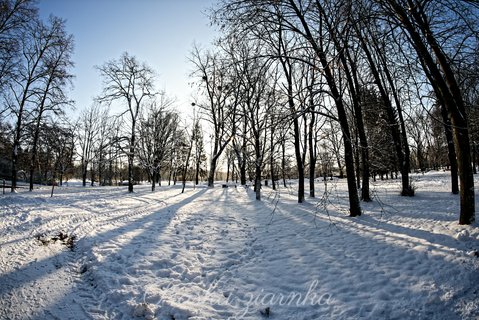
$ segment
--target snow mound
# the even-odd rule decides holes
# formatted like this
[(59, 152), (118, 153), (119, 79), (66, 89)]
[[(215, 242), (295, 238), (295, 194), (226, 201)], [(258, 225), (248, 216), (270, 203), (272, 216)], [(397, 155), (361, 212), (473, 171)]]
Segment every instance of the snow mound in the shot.
[(469, 240), (470, 236), (469, 232), (467, 230), (464, 230), (460, 231), (460, 232), (456, 234), (455, 238), (460, 241), (465, 241)]
[(142, 318), (150, 320), (155, 319), (155, 312), (153, 311), (153, 307), (146, 303), (140, 303), (133, 307), (133, 316), (137, 318)]

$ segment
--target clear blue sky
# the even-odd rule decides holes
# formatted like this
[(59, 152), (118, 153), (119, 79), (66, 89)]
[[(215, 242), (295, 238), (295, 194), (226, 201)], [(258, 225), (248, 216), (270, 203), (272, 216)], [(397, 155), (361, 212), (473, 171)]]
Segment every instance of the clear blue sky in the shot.
[(168, 95), (176, 97), (178, 107), (184, 111), (191, 103), (191, 92), (188, 75), (192, 67), (188, 60), (193, 43), (197, 43), (202, 47), (207, 47), (216, 36), (215, 29), (209, 26), (209, 21), (204, 12), (214, 4), (215, 0), (39, 0), (40, 15), (45, 18), (52, 14), (67, 20), (67, 31), (75, 36), (75, 52), (73, 57), (75, 64), (74, 75), (75, 73), (74, 88), (71, 97), (76, 101), (77, 111), (90, 105), (93, 97), (101, 93), (101, 77), (94, 67), (112, 59), (117, 59), (125, 51), (150, 65), (159, 74), (157, 88), (166, 91)]

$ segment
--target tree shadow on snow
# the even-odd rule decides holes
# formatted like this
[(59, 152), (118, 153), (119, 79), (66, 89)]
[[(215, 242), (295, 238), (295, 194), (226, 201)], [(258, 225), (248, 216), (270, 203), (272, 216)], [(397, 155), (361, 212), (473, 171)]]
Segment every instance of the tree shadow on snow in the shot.
[[(97, 232), (91, 236), (86, 236), (79, 239), (74, 252), (66, 250), (59, 252), (55, 255), (42, 260), (33, 261), (24, 266), (10, 272), (0, 275), (0, 299), (12, 299), (12, 294), (23, 286), (30, 284), (32, 285), (39, 279), (63, 267), (72, 262), (75, 264), (82, 260), (94, 258), (91, 245), (98, 243), (103, 243), (115, 238), (121, 239), (122, 235), (137, 230), (141, 230), (135, 238), (139, 239), (151, 232), (155, 232), (161, 235), (162, 230), (167, 227), (175, 215), (178, 209), (204, 194), (208, 189), (199, 189), (199, 190), (177, 203), (167, 206), (138, 218), (133, 217), (132, 221), (126, 221), (125, 224), (103, 232)], [(72, 302), (72, 296), (75, 297), (79, 292), (72, 288), (71, 292), (66, 292), (63, 299), (57, 301), (43, 310), (37, 310), (45, 315), (33, 315), (33, 318), (40, 319), (61, 315), (56, 315), (60, 311), (83, 299), (76, 298)], [(145, 255), (150, 248), (151, 243), (145, 242), (136, 242), (129, 244), (123, 244), (115, 255), (119, 257), (127, 257), (138, 250), (134, 246), (141, 246)], [(79, 270), (71, 270), (83, 282), (91, 282), (87, 269), (82, 269), (83, 265), (79, 265)], [(109, 218), (108, 224), (114, 224), (126, 216)], [(89, 261), (89, 265), (93, 265), (102, 268), (102, 262), (98, 261)], [(98, 303), (94, 295), (89, 298), (93, 303)], [(84, 309), (88, 310), (88, 306), (82, 306), (78, 309)], [(21, 309), (17, 313), (22, 314)], [(91, 283), (92, 287), (96, 284)]]

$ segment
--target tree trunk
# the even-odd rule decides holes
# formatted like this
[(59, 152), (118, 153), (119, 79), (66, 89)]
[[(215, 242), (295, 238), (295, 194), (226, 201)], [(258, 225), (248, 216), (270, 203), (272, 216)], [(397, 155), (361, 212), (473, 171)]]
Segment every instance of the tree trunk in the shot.
[(226, 179), (226, 183), (230, 182), (229, 181), (230, 171), (230, 156), (228, 153), (227, 160), (227, 168)]
[(274, 149), (275, 144), (274, 139), (274, 121), (272, 117), (271, 121), (270, 136), (270, 143), (271, 147), (269, 160), (270, 164), (270, 172), (272, 183), (272, 189), (276, 191), (276, 185), (275, 178), (276, 180), (275, 173), (275, 166), (274, 155), (275, 147)]
[(243, 162), (240, 167), (240, 184), (242, 185), (246, 185), (246, 179), (247, 181), (246, 174), (246, 162), (244, 159)]
[(349, 132), (345, 132), (343, 128), (344, 143), (345, 153), (346, 171), (350, 206), (350, 216), (355, 217), (361, 215), (361, 210), (359, 202), (359, 199), (356, 186), (354, 165), (354, 161), (353, 150), (350, 138)]
[[(256, 177), (255, 180), (255, 198), (258, 202), (259, 201), (261, 200), (261, 178)], [(257, 166), (255, 171), (256, 175), (261, 175), (261, 168), (258, 169)]]
[(87, 171), (87, 164), (86, 164), (82, 166), (82, 186), (85, 187), (86, 187)]
[[(457, 155), (460, 186), (460, 200), (461, 198), (459, 224), (472, 224), (475, 220), (475, 203), (474, 186), (473, 173), (471, 165), (471, 160), (469, 138), (466, 119), (461, 115), (457, 115), (454, 109), (451, 113), (453, 116), (452, 124), (454, 125), (454, 138), (456, 154)], [(456, 108), (456, 104), (455, 104), (449, 108), (451, 109)]]
[[(309, 194), (311, 198), (315, 198), (315, 181), (316, 161), (316, 156), (314, 140), (314, 130), (315, 116), (314, 111), (311, 115), (308, 137), (309, 151)], [(310, 105), (314, 105), (311, 101)], [(311, 100), (312, 102), (312, 97)]]
[[(261, 201), (261, 182), (262, 174), (263, 156), (261, 148), (260, 136), (259, 129), (255, 128), (253, 131), (254, 136), (255, 160), (255, 197), (257, 201)], [(252, 118), (253, 122), (251, 126), (256, 127), (256, 125), (254, 121), (254, 118)]]
[(200, 166), (200, 162), (198, 158), (196, 162), (195, 177), (195, 185), (198, 185), (199, 183), (199, 178)]
[(274, 160), (273, 149), (272, 152), (270, 154), (270, 172), (272, 183), (272, 189), (275, 190), (276, 190), (276, 184), (275, 167)]
[(153, 169), (151, 177), (151, 190), (152, 192), (155, 191), (156, 181), (156, 171), (157, 170)]
[(355, 143), (356, 147), (354, 149), (354, 155), (356, 171), (356, 178), (357, 188), (360, 189), (361, 187), (361, 179), (360, 160), (360, 154), (359, 139), (358, 134), (356, 131), (355, 138)]
[(101, 186), (105, 184), (102, 182), (103, 176), (103, 155), (102, 157), (103, 151), (102, 152), (103, 147), (101, 146), (100, 145), (99, 152), (98, 169), (98, 185)]
[(37, 151), (37, 146), (39, 137), (40, 127), (41, 115), (42, 111), (40, 111), (36, 122), (34, 136), (32, 148), (32, 153), (30, 161), (30, 168), (29, 187), (29, 191), (33, 191), (33, 186), (34, 172), (36, 159)]
[(130, 143), (128, 158), (128, 193), (132, 193), (134, 188), (133, 186), (134, 182), (133, 175), (134, 157), (135, 153), (136, 133), (135, 132), (136, 128), (135, 123), (136, 125), (135, 119), (132, 119), (132, 129)]
[(193, 149), (193, 139), (192, 141), (188, 151), (185, 166), (183, 171), (182, 184), (182, 192), (180, 193), (184, 193), (185, 188), (186, 184), (186, 180), (189, 163), (190, 158), (191, 154), (191, 150)]
[(287, 185), (286, 180), (286, 152), (285, 139), (283, 139), (282, 142), (281, 146), (282, 148), (282, 158), (281, 165), (282, 175), (283, 185), (286, 189)]
[[(299, 122), (296, 116), (293, 121), (294, 131), (294, 145), (296, 161), (297, 166), (298, 178), (298, 203), (303, 203), (305, 199), (304, 193), (305, 195), (304, 172), (304, 167), (301, 152), (300, 133)], [(294, 109), (294, 103), (291, 96), (288, 100), (289, 100), (290, 108), (292, 104)]]
[(94, 186), (95, 176), (95, 170), (93, 162), (94, 163), (93, 161), (90, 166), (90, 173), (91, 181), (90, 185), (93, 187)]
[(246, 117), (244, 120), (243, 137), (242, 145), (240, 150), (236, 149), (235, 147), (235, 151), (237, 155), (239, 171), (240, 171), (240, 184), (244, 186), (245, 184), (246, 186), (246, 153), (247, 141), (246, 137), (247, 125)]
[(441, 113), (444, 125), (444, 130), (446, 137), (447, 144), (448, 150), (448, 157), (450, 165), (451, 185), (451, 192), (454, 194), (459, 194), (459, 189), (458, 168), (456, 154), (453, 139), (453, 135), (451, 126), (451, 122), (447, 113), (446, 107), (441, 103)]
[(213, 157), (212, 158), (210, 162), (210, 169), (208, 175), (207, 181), (208, 183), (208, 187), (214, 187), (214, 176), (216, 171), (217, 163), (217, 158)]
[[(131, 193), (133, 192), (133, 157), (130, 155), (128, 155), (128, 192)], [(131, 153), (131, 149), (130, 147), (130, 151)]]

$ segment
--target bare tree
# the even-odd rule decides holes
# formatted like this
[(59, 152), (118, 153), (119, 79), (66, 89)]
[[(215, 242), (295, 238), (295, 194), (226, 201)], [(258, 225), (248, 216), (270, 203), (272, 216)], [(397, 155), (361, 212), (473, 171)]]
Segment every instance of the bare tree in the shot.
[[(475, 220), (475, 208), (471, 144), (474, 155), (476, 142), (471, 140), (468, 105), (475, 102), (470, 97), (474, 84), (464, 85), (471, 76), (465, 76), (463, 70), (474, 64), (478, 38), (477, 3), (472, 1), (438, 0), (362, 0), (358, 1), (286, 0), (222, 0), (211, 18), (227, 33), (234, 33), (240, 40), (259, 41), (270, 51), (260, 53), (282, 66), (287, 109), (292, 116), (293, 141), (299, 178), (298, 201), (303, 201), (305, 152), (308, 143), (311, 151), (312, 139), (304, 140), (306, 129), (297, 119), (307, 120), (307, 112), (334, 118), (340, 125), (343, 143), (351, 216), (361, 215), (357, 190), (359, 183), (354, 182), (355, 170), (362, 171), (363, 179), (362, 199), (368, 201), (369, 161), (368, 151), (374, 152), (378, 170), (400, 168), (403, 195), (414, 195), (409, 179), (410, 163), (409, 139), (404, 116), (416, 108), (421, 108), (424, 91), (410, 84), (427, 80), (426, 92), (433, 91), (436, 97), (434, 102), (441, 106), (441, 116), (448, 135), (450, 160), (452, 169), (457, 162), (460, 180), (461, 210), (459, 222), (467, 225)], [(362, 109), (368, 101), (382, 114), (375, 119), (368, 119), (371, 135), (393, 145), (394, 149), (386, 151), (367, 144), (371, 139), (362, 121), (366, 114)], [(301, 63), (306, 65), (319, 74), (317, 82), (303, 86), (294, 72)], [(329, 114), (315, 108), (318, 103), (306, 103), (303, 92), (314, 87), (312, 97), (320, 95), (326, 104), (335, 106), (335, 110)], [(375, 121), (379, 121), (387, 133), (382, 136), (370, 128)], [(248, 153), (236, 136), (233, 149)], [(356, 160), (353, 155), (353, 139), (356, 146)], [(361, 96), (365, 91), (371, 91), (367, 98)], [(354, 124), (355, 136), (350, 132)], [(284, 140), (283, 147), (290, 141)]]
[(65, 28), (64, 21), (58, 18), (51, 17), (51, 22), (52, 26), (56, 31), (55, 45), (43, 55), (41, 63), (44, 65), (45, 70), (44, 77), (38, 79), (38, 84), (35, 90), (35, 95), (33, 103), (36, 105), (31, 112), (33, 116), (34, 125), (33, 140), (31, 149), (30, 168), (30, 191), (33, 191), (33, 183), (37, 146), (41, 125), (49, 116), (57, 116), (63, 113), (63, 108), (74, 103), (68, 99), (66, 92), (65, 92), (73, 77), (69, 70), (73, 65), (71, 58), (73, 51), (73, 37), (65, 32)]
[[(328, 11), (316, 1), (318, 12), (309, 12), (292, 0), (288, 4), (290, 9), (290, 13), (294, 14), (299, 21), (298, 29), (295, 32), (304, 37), (311, 46), (315, 53), (323, 70), (324, 77), (329, 89), (331, 97), (334, 101), (339, 122), (341, 126), (343, 136), (345, 157), (349, 199), (350, 203), (350, 216), (360, 216), (361, 212), (355, 179), (355, 173), (351, 134), (347, 117), (346, 110), (343, 100), (342, 93), (332, 68), (333, 64), (331, 59), (328, 55), (324, 36), (320, 34), (316, 37), (312, 26), (316, 23), (322, 24), (325, 20), (331, 23), (337, 23), (342, 21), (340, 20), (334, 22), (328, 19), (334, 19), (334, 11)], [(343, 19), (339, 15), (336, 19)], [(334, 5), (330, 5), (333, 10)], [(307, 15), (312, 14), (312, 17)]]
[[(298, 177), (298, 194), (297, 192), (298, 203), (304, 202), (305, 194), (305, 187), (304, 182), (305, 174), (305, 170), (304, 166), (305, 162), (305, 156), (302, 151), (301, 144), (301, 133), (300, 119), (305, 106), (306, 101), (300, 99), (298, 106), (295, 99), (296, 95), (294, 88), (296, 83), (295, 70), (299, 68), (297, 61), (289, 56), (288, 52), (293, 49), (289, 47), (294, 40), (288, 39), (284, 30), (280, 27), (277, 34), (278, 38), (276, 49), (279, 63), (282, 69), (285, 83), (283, 87), (287, 98), (287, 109), (291, 115), (293, 128), (293, 140)], [(299, 85), (298, 91), (304, 89)], [(301, 79), (301, 74), (299, 74), (297, 78)]]
[[(13, 141), (12, 166), (12, 191), (14, 191), (17, 184), (18, 158), (23, 137), (24, 125), (31, 111), (38, 102), (38, 92), (44, 93), (52, 93), (54, 90), (49, 86), (49, 90), (45, 90), (45, 79), (58, 79), (58, 74), (48, 77), (51, 72), (51, 57), (55, 56), (53, 52), (64, 51), (60, 47), (68, 42), (66, 52), (71, 53), (71, 39), (65, 32), (64, 21), (55, 17), (51, 17), (47, 25), (39, 20), (32, 21), (22, 33), (21, 37), (22, 59), (16, 65), (15, 72), (12, 79), (8, 84), (8, 89), (6, 93), (6, 103), (10, 111), (13, 115), (15, 123), (15, 131)], [(66, 61), (70, 61), (68, 57)]]
[[(369, 68), (384, 104), (384, 110), (387, 116), (388, 127), (391, 132), (391, 137), (395, 147), (395, 151), (397, 159), (397, 164), (401, 172), (402, 186), (401, 196), (414, 196), (414, 190), (411, 186), (409, 180), (410, 163), (409, 156), (409, 150), (403, 116), (402, 115), (401, 103), (393, 80), (388, 66), (383, 48), (378, 42), (376, 38), (381, 37), (377, 32), (373, 32), (371, 26), (371, 20), (364, 26), (353, 24), (362, 49), (365, 54), (366, 60), (369, 64)], [(395, 109), (393, 105), (393, 99), (396, 105)], [(366, 36), (362, 34), (368, 32)]]
[(256, 41), (250, 41), (246, 42), (242, 41), (238, 37), (233, 34), (228, 39), (229, 46), (226, 49), (231, 60), (235, 71), (235, 80), (239, 95), (238, 103), (244, 117), (239, 118), (246, 121), (245, 127), (250, 134), (250, 138), (248, 142), (254, 152), (252, 162), (254, 166), (254, 175), (255, 179), (254, 188), (257, 200), (261, 200), (261, 182), (266, 161), (267, 141), (268, 136), (267, 132), (272, 125), (271, 124), (273, 109), (276, 103), (274, 94), (276, 82), (274, 81), (275, 77), (270, 72), (270, 64), (268, 59), (262, 58), (262, 46), (260, 42)]
[(141, 63), (134, 57), (125, 52), (118, 60), (112, 60), (99, 67), (97, 67), (104, 81), (103, 94), (97, 99), (102, 102), (108, 102), (119, 101), (126, 104), (126, 110), (121, 114), (125, 119), (128, 124), (127, 133), (123, 138), (126, 143), (125, 152), (128, 159), (128, 191), (133, 192), (134, 179), (133, 178), (133, 169), (135, 156), (137, 152), (136, 148), (137, 144), (137, 124), (141, 109), (146, 100), (155, 96), (154, 87), (154, 79), (155, 75), (152, 69), (144, 63)]
[(182, 192), (183, 194), (186, 186), (186, 183), (187, 177), (190, 161), (190, 159), (195, 141), (196, 138), (194, 137), (195, 131), (193, 126), (192, 132), (186, 132), (186, 136), (189, 141), (189, 143), (187, 142), (182, 145), (183, 149), (183, 154), (187, 154), (183, 162), (182, 179)]
[[(438, 99), (444, 106), (451, 121), (454, 142), (460, 179), (460, 196), (461, 197), (459, 224), (472, 224), (475, 219), (475, 202), (473, 173), (471, 163), (471, 152), (467, 116), (463, 97), (455, 74), (452, 67), (448, 53), (447, 44), (453, 42), (459, 44), (459, 47), (475, 34), (474, 30), (470, 30), (471, 25), (468, 19), (475, 11), (471, 11), (466, 2), (446, 1), (436, 3), (432, 1), (406, 0), (389, 0), (380, 2), (384, 9), (388, 11), (389, 15), (404, 31), (408, 35), (408, 39), (416, 52), (422, 67), (431, 84)], [(448, 10), (448, 14), (452, 17), (447, 22), (456, 22), (456, 28), (451, 28), (450, 24), (441, 29), (434, 24), (436, 20), (445, 21), (438, 14), (444, 9)], [(441, 43), (440, 38), (447, 39)]]
[(89, 167), (93, 161), (95, 156), (96, 146), (101, 127), (102, 118), (107, 117), (107, 109), (101, 110), (101, 105), (95, 103), (82, 112), (76, 124), (77, 139), (79, 148), (78, 152), (80, 159), (80, 163), (82, 179), (82, 183), (85, 188), (88, 170)]
[(47, 157), (51, 157), (53, 161), (53, 166), (51, 176), (52, 184), (55, 186), (58, 175), (59, 184), (62, 185), (65, 174), (73, 167), (74, 149), (75, 148), (74, 141), (74, 128), (70, 123), (54, 123), (50, 126), (50, 130), (47, 130), (46, 135), (47, 139), (47, 143), (51, 145), (51, 150)]
[(205, 161), (206, 157), (204, 149), (203, 130), (200, 122), (200, 118), (196, 114), (194, 111), (193, 131), (192, 135), (193, 145), (194, 150), (193, 153), (193, 159), (195, 166), (195, 173), (194, 175), (195, 185), (198, 185), (200, 176), (202, 173), (201, 164)]
[(236, 112), (237, 102), (236, 87), (231, 72), (226, 64), (221, 58), (218, 52), (201, 52), (199, 48), (194, 47), (190, 60), (194, 66), (193, 76), (199, 78), (199, 88), (205, 96), (205, 102), (195, 102), (191, 105), (197, 106), (204, 111), (204, 119), (211, 124), (213, 132), (212, 147), (212, 151), (208, 176), (208, 186), (213, 187), (218, 160), (227, 146), (234, 136), (232, 123)]
[(174, 136), (178, 129), (179, 122), (177, 114), (169, 109), (175, 100), (170, 98), (163, 93), (159, 95), (159, 99), (155, 99), (141, 118), (139, 128), (139, 142), (138, 157), (140, 162), (140, 166), (145, 169), (151, 182), (153, 192), (155, 189), (155, 184), (159, 182), (162, 166), (167, 156), (173, 147), (173, 142)]
[[(327, 36), (327, 30), (324, 26), (324, 21), (328, 19), (338, 19), (337, 21), (329, 20), (331, 23), (340, 22), (342, 10), (334, 11), (334, 5), (330, 5), (332, 9), (327, 13), (320, 1), (312, 1), (298, 2), (293, 0), (277, 1), (243, 1), (231, 0), (224, 2), (222, 6), (215, 14), (213, 18), (226, 28), (242, 30), (241, 36), (247, 39), (252, 37), (256, 37), (265, 41), (272, 49), (272, 54), (283, 67), (285, 83), (285, 90), (287, 91), (289, 111), (293, 116), (294, 143), (299, 182), (298, 191), (298, 202), (304, 201), (304, 157), (301, 150), (301, 135), (298, 118), (307, 110), (303, 101), (295, 101), (296, 96), (293, 89), (294, 77), (294, 67), (297, 61), (309, 63), (304, 58), (304, 48), (313, 53), (315, 60), (321, 68), (321, 74), (328, 89), (327, 93), (336, 108), (337, 118), (340, 123), (344, 137), (346, 166), (350, 204), (350, 216), (357, 216), (361, 214), (356, 183), (354, 177), (354, 165), (350, 130), (341, 86), (333, 68), (336, 64), (331, 38)], [(273, 37), (277, 40), (272, 42)]]

